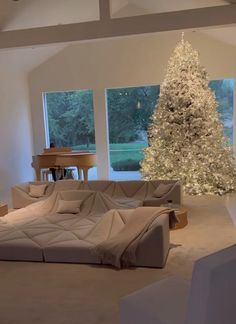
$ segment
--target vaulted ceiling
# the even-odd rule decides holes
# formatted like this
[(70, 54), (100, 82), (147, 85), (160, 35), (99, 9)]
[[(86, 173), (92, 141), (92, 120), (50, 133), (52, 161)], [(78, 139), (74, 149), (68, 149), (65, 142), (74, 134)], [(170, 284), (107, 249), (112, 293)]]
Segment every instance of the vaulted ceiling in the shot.
[(0, 0), (0, 29), (5, 30), (23, 29), (30, 28), (66, 24), (88, 21), (99, 19), (99, 2), (95, 0), (45, 0)]
[[(14, 0), (0, 0), (0, 30), (8, 30), (21, 29), (72, 23), (99, 20), (99, 0)], [(209, 7), (224, 5), (229, 3), (231, 1), (219, 0), (111, 0), (110, 3), (112, 16), (122, 16), (177, 11), (189, 9)]]
[[(55, 26), (76, 23), (97, 21), (100, 19), (99, 4), (99, 0), (5, 0), (0, 0), (0, 31), (4, 32), (14, 30), (33, 28), (48, 26)], [(117, 18), (175, 11), (179, 11), (189, 9), (224, 6), (230, 3), (235, 3), (236, 0), (165, 0), (110, 0), (111, 17)], [(68, 45), (68, 43), (59, 43), (54, 45), (41, 46), (37, 46), (16, 50), (1, 50), (1, 60), (10, 60), (16, 63), (20, 56), (21, 67), (28, 71), (32, 69)], [(236, 46), (236, 40), (235, 35), (236, 31), (236, 27), (230, 26), (217, 28), (203, 29), (199, 32), (207, 33), (210, 36), (227, 43)]]
[[(126, 6), (128, 6), (132, 5), (140, 8), (144, 10), (142, 11), (147, 11), (150, 13), (159, 13), (164, 12), (177, 11), (189, 9), (201, 8), (217, 6), (224, 5), (228, 4), (228, 1), (220, 0), (128, 0), (124, 2), (126, 2)], [(118, 3), (122, 1), (118, 0), (111, 0), (111, 4), (113, 1), (114, 3), (118, 2)]]

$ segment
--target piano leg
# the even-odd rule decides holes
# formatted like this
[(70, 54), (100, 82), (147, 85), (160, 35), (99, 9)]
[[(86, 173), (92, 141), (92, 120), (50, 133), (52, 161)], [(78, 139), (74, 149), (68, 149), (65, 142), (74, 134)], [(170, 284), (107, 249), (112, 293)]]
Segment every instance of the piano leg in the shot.
[(84, 180), (87, 181), (88, 181), (88, 172), (89, 168), (87, 167), (83, 167), (83, 172)]
[(39, 168), (35, 168), (36, 179), (37, 181), (41, 181), (41, 169)]

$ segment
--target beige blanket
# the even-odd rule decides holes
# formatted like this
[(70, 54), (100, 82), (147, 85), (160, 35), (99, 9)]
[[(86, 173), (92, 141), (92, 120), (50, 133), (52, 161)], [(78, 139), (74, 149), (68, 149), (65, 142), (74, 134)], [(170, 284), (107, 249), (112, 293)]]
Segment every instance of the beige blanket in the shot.
[(169, 214), (170, 224), (171, 229), (177, 221), (173, 210), (163, 207), (139, 207), (134, 210), (112, 210), (106, 213), (85, 239), (96, 246), (91, 249), (99, 255), (103, 264), (111, 264), (118, 268), (135, 264), (135, 256), (137, 247), (140, 240), (149, 227), (156, 218), (163, 214)]

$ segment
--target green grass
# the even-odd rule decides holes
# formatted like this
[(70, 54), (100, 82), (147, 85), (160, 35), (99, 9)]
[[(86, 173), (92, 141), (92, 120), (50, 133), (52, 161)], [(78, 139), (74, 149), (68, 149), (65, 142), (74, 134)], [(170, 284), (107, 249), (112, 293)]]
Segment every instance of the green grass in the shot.
[(130, 159), (139, 161), (143, 159), (143, 155), (142, 151), (138, 150), (134, 151), (135, 150), (117, 151), (113, 150), (115, 151), (110, 151), (110, 163), (112, 164), (114, 162), (126, 160)]
[[(139, 161), (143, 159), (144, 157), (143, 152), (142, 150), (147, 146), (143, 143), (114, 143), (116, 144), (111, 144), (109, 145), (110, 151), (110, 161), (111, 165), (114, 162), (126, 160), (130, 159)], [(87, 146), (85, 145), (79, 145), (72, 148), (75, 150), (87, 150)], [(95, 152), (95, 144), (91, 144), (88, 151)]]
[(96, 148), (95, 144), (90, 144), (88, 149), (86, 144), (83, 145), (80, 145), (72, 146), (72, 149), (75, 150), (88, 150), (92, 152), (96, 152)]
[(142, 143), (137, 143), (133, 142), (135, 143), (120, 143), (110, 144), (110, 146), (109, 144), (110, 150), (127, 150), (140, 149), (138, 150), (145, 148), (146, 146), (146, 144)]

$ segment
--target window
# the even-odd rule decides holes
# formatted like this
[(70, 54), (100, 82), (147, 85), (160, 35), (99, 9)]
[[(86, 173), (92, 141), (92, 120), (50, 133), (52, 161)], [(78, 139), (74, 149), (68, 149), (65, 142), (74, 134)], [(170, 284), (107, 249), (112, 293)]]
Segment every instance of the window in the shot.
[(233, 110), (234, 84), (234, 80), (232, 79), (226, 79), (222, 80), (214, 80), (209, 82), (209, 85), (211, 89), (215, 92), (215, 95), (219, 105), (218, 107), (218, 111), (220, 115), (220, 118), (224, 126), (224, 130), (225, 136), (227, 136), (231, 145), (233, 144)]
[[(156, 106), (159, 97), (160, 89), (160, 85), (149, 86), (131, 87), (111, 89), (106, 89), (109, 132), (110, 175), (111, 179), (141, 179), (139, 162), (144, 158), (143, 150), (148, 144), (147, 132), (151, 119), (150, 119)], [(77, 91), (51, 92), (44, 93), (45, 123), (47, 142), (48, 147), (50, 142), (54, 142), (58, 146), (68, 146), (75, 150), (87, 150), (96, 153), (94, 122), (93, 105), (93, 90), (79, 90)], [(209, 86), (215, 92), (216, 98), (219, 104), (218, 110), (224, 126), (225, 135), (229, 138), (229, 142), (233, 145), (233, 112), (234, 80), (230, 79), (223, 80), (214, 80), (209, 82)], [(89, 179), (97, 179), (97, 174), (96, 167), (89, 170)]]
[[(91, 152), (96, 152), (94, 123), (93, 104), (93, 94), (92, 90), (79, 90), (77, 91), (53, 92), (44, 93), (44, 101), (46, 132), (47, 141), (48, 147), (50, 142), (52, 142), (59, 147), (70, 147), (74, 150), (87, 150)], [(89, 178), (92, 179), (96, 178), (96, 168), (89, 169)]]
[(141, 177), (139, 170), (139, 163), (143, 158), (143, 149), (148, 146), (147, 131), (149, 123), (157, 102), (157, 99), (159, 95), (160, 87), (158, 86), (147, 86), (112, 89), (107, 89), (107, 101), (109, 130), (109, 140), (110, 162), (111, 166), (110, 173), (110, 178), (115, 179), (140, 179)]

